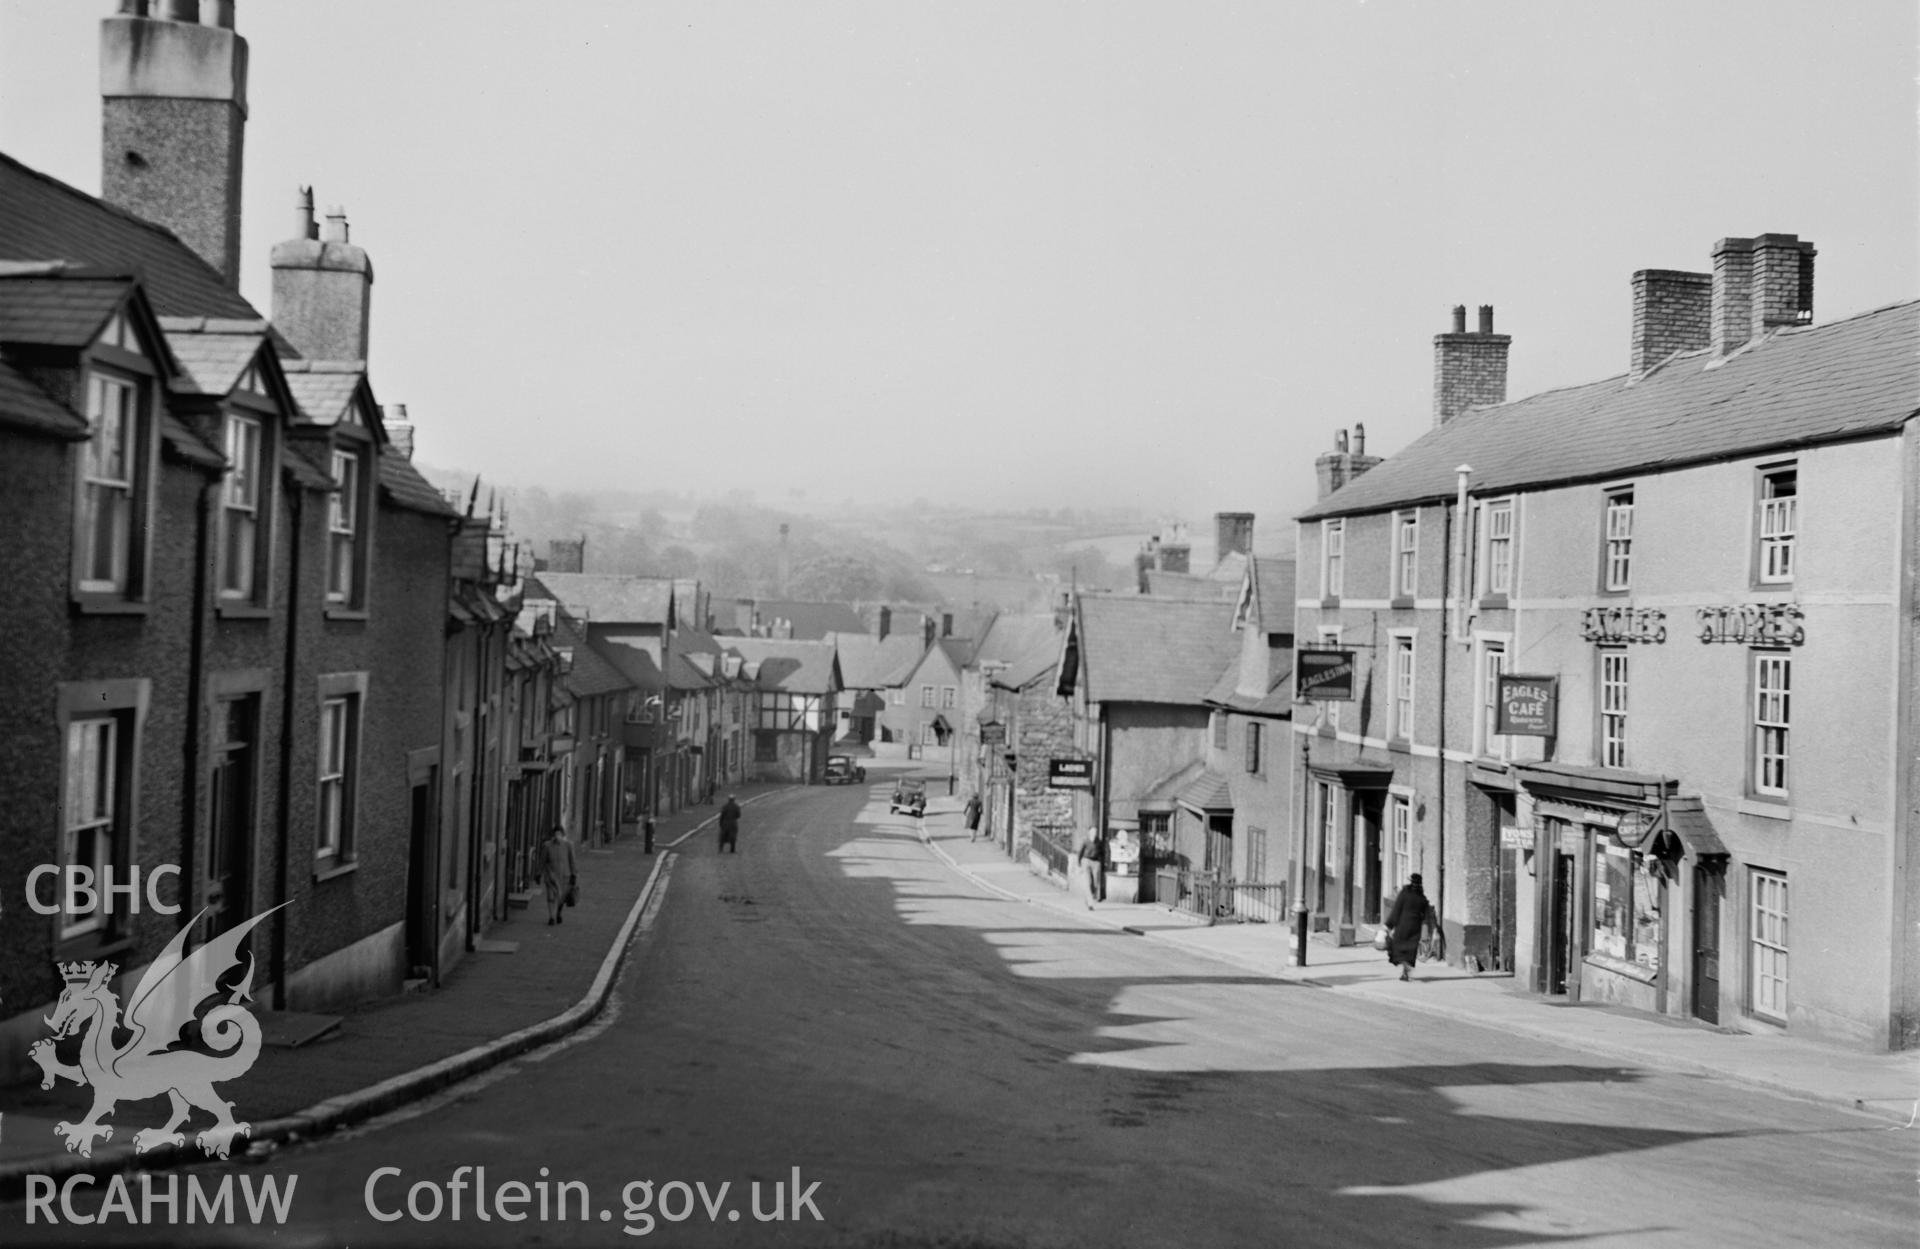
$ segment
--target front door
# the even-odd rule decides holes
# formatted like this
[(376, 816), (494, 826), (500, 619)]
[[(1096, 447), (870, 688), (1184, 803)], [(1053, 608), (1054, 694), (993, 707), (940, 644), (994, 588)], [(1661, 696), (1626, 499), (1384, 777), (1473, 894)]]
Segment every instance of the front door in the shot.
[(1384, 795), (1378, 791), (1355, 794), (1360, 854), (1355, 875), (1358, 896), (1356, 918), (1359, 922), (1374, 923), (1382, 917), (1382, 818)]
[(436, 838), (434, 793), (437, 782), (430, 772), (428, 779), (411, 785), (409, 812), (409, 864), (407, 886), (406, 932), (408, 975), (413, 977), (430, 976), (436, 955), (432, 901), (435, 889), (431, 860), (432, 849)]
[(1210, 886), (1213, 892), (1211, 912), (1216, 915), (1230, 915), (1233, 910), (1232, 890), (1228, 886), (1233, 877), (1233, 850), (1232, 817), (1228, 815), (1209, 815), (1207, 819), (1207, 838), (1205, 854), (1205, 868), (1211, 879)]
[(1719, 986), (1719, 934), (1723, 875), (1697, 867), (1694, 874), (1693, 946), (1694, 952), (1692, 1014), (1706, 1023), (1718, 1024)]
[(1566, 994), (1573, 947), (1575, 860), (1573, 855), (1555, 849), (1553, 853), (1551, 912), (1548, 933), (1549, 950), (1547, 993), (1552, 994)]
[(254, 695), (218, 699), (213, 719), (213, 764), (211, 780), (206, 904), (208, 908), (208, 937), (219, 934), (250, 917), (252, 845), (255, 832), (258, 702)]

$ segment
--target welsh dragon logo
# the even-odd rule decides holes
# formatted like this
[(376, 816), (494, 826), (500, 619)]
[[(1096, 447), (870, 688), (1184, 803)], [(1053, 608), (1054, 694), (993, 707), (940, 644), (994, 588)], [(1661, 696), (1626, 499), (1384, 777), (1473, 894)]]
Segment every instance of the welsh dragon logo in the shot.
[[(110, 1139), (114, 1129), (100, 1120), (114, 1113), (117, 1103), (168, 1095), (171, 1115), (163, 1127), (142, 1129), (133, 1136), (136, 1154), (164, 1145), (183, 1146), (185, 1138), (178, 1130), (196, 1106), (216, 1119), (196, 1140), (208, 1157), (227, 1158), (236, 1137), (250, 1135), (250, 1125), (233, 1119), (233, 1104), (217, 1095), (213, 1083), (238, 1078), (255, 1065), (262, 1043), (261, 1025), (247, 1008), (255, 960), (237, 953), (242, 940), (278, 906), (223, 932), (187, 954), (186, 939), (201, 917), (179, 930), (141, 978), (127, 1003), (123, 1024), (119, 1000), (109, 986), (118, 969), (114, 963), (79, 962), (59, 965), (66, 986), (46, 1022), (54, 1036), (35, 1043), (28, 1055), (43, 1069), (42, 1089), (51, 1089), (57, 1076), (94, 1087), (94, 1104), (83, 1122), (59, 1122), (54, 1131), (66, 1139), (68, 1150), (90, 1157), (96, 1138)], [(55, 1041), (80, 1035), (78, 1066), (59, 1061)], [(235, 983), (229, 974), (243, 967), (244, 972)]]

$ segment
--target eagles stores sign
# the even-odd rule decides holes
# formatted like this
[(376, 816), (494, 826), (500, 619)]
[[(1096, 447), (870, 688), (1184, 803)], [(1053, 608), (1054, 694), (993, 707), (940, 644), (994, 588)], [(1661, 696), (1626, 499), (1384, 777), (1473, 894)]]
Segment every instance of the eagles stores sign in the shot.
[(1351, 650), (1302, 650), (1296, 654), (1296, 701), (1354, 701), (1355, 652)]
[(1552, 737), (1556, 735), (1558, 677), (1503, 674), (1498, 677), (1496, 733), (1502, 735)]

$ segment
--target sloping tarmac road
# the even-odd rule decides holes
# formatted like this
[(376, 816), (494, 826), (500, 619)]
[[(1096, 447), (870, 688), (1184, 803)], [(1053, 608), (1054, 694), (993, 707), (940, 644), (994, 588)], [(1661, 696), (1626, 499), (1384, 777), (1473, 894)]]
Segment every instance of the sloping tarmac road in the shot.
[[(935, 859), (902, 818), (887, 816), (885, 777), (871, 787), (788, 791), (748, 809), (738, 855), (719, 855), (708, 832), (676, 853), (608, 1014), (584, 1033), (388, 1119), (248, 1165), (196, 1168), (193, 1180), (298, 1178), (285, 1227), (23, 1226), (20, 1206), (0, 1212), (0, 1243), (573, 1244), (953, 1246), (1284, 1245), (1505, 1247), (1570, 1241), (1619, 1246), (1915, 1245), (1915, 1136), (1871, 1118), (1679, 1075), (1623, 1069), (1565, 1049), (1284, 983), (990, 894)], [(489, 1220), (477, 1219), (474, 1189), (485, 1188)]]

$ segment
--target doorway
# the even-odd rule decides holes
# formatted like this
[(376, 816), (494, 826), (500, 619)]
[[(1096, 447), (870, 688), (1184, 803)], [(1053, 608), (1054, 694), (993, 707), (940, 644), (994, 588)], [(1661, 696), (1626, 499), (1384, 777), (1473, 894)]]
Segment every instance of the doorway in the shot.
[(1575, 860), (1573, 855), (1555, 848), (1552, 852), (1552, 883), (1548, 932), (1548, 972), (1547, 993), (1555, 995), (1566, 994), (1573, 951)]
[(215, 705), (210, 796), (206, 904), (208, 912), (206, 936), (210, 938), (248, 919), (251, 913), (251, 874), (256, 818), (256, 785), (259, 700), (253, 695), (218, 699)]
[(1693, 1016), (1706, 1023), (1718, 1024), (1720, 992), (1719, 962), (1720, 920), (1724, 874), (1697, 865), (1694, 872), (1693, 939)]
[(437, 769), (432, 769), (427, 780), (411, 785), (409, 812), (410, 823), (406, 931), (408, 977), (430, 976), (435, 960), (435, 941), (431, 903), (436, 884), (431, 864), (432, 847), (435, 843), (434, 795)]
[(1361, 922), (1371, 924), (1379, 922), (1382, 916), (1382, 833), (1384, 793), (1379, 791), (1361, 791), (1354, 794), (1356, 817), (1355, 834), (1359, 842), (1354, 883), (1356, 888), (1356, 918)]

